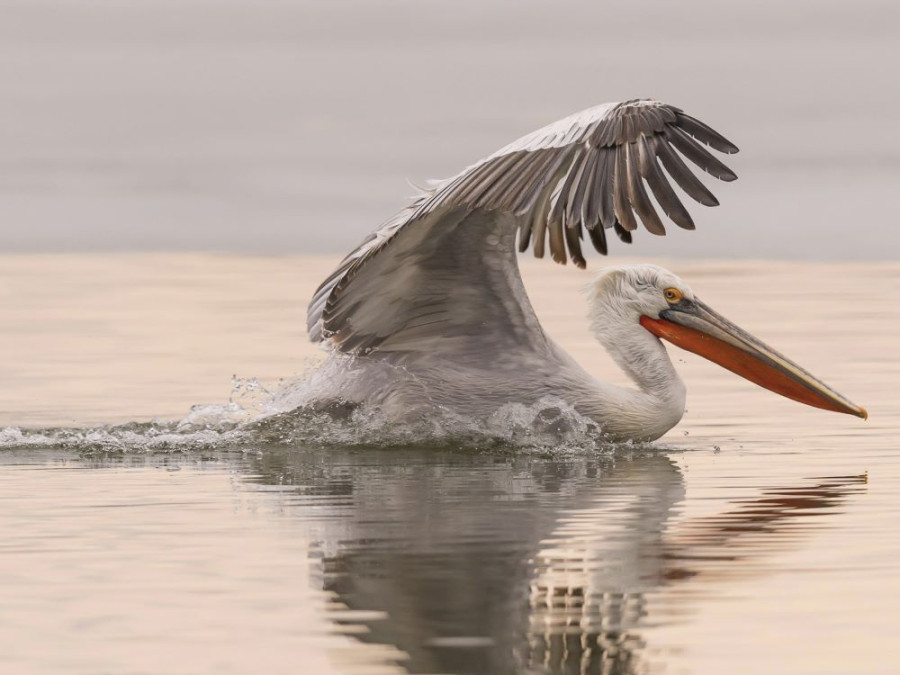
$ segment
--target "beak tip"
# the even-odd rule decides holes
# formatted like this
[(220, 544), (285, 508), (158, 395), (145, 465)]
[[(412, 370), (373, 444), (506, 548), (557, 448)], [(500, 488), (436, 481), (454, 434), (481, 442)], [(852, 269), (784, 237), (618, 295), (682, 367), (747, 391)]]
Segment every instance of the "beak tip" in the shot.
[(856, 415), (858, 416), (865, 420), (869, 419), (868, 418), (868, 413), (866, 409), (860, 405), (858, 414)]

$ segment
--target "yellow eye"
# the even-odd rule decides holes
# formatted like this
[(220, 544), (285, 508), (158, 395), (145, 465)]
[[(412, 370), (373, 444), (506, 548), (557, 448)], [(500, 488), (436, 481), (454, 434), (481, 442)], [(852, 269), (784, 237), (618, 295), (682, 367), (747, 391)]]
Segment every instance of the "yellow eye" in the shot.
[(664, 292), (665, 299), (670, 303), (674, 304), (682, 300), (683, 295), (681, 291), (676, 288), (667, 288)]

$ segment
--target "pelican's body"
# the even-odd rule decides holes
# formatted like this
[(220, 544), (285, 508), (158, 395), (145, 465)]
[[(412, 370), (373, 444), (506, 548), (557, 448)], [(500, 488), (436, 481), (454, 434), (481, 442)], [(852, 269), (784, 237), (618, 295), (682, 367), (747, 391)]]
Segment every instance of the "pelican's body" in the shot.
[(704, 306), (683, 281), (667, 270), (648, 265), (613, 268), (594, 281), (590, 294), (591, 331), (637, 385), (632, 389), (605, 383), (590, 375), (546, 335), (532, 309), (519, 274), (516, 253), (533, 243), (535, 254), (542, 257), (547, 237), (554, 260), (584, 266), (580, 242), (585, 232), (600, 253), (607, 253), (606, 230), (611, 230), (628, 243), (639, 218), (650, 232), (664, 234), (663, 224), (648, 196), (647, 186), (667, 214), (682, 227), (693, 228), (692, 220), (664, 175), (664, 167), (685, 192), (708, 206), (718, 202), (692, 174), (674, 149), (719, 178), (731, 181), (735, 175), (690, 137), (729, 153), (738, 150), (718, 133), (672, 107), (651, 100), (602, 105), (556, 123), (527, 136), (438, 185), (364, 241), (319, 288), (309, 306), (308, 325), (311, 338), (334, 349), (325, 371), (333, 381), (332, 398), (378, 405), (386, 415), (400, 419), (438, 409), (476, 417), (487, 416), (509, 403), (531, 404), (549, 398), (562, 399), (599, 424), (604, 434), (614, 439), (654, 440), (681, 421), (686, 391), (659, 337), (697, 352), (762, 385), (813, 405), (864, 415), (864, 411)]

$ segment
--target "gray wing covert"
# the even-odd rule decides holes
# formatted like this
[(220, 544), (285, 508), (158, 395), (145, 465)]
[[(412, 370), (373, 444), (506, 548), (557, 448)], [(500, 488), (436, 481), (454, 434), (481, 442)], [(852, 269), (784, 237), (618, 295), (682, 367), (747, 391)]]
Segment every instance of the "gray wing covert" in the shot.
[(329, 340), (345, 353), (387, 348), (420, 350), (439, 347), (428, 340), (454, 337), (454, 345), (440, 344), (443, 349), (486, 337), (489, 325), (496, 339), (517, 337), (533, 342), (545, 339), (521, 285), (514, 252), (516, 232), (520, 252), (532, 247), (536, 257), (543, 257), (548, 244), (552, 260), (564, 264), (569, 257), (580, 268), (586, 264), (580, 245), (586, 232), (596, 251), (607, 254), (606, 230), (612, 230), (628, 244), (639, 220), (650, 233), (665, 235), (664, 226), (650, 195), (673, 223), (692, 230), (694, 222), (669, 180), (702, 205), (717, 206), (717, 199), (691, 171), (685, 159), (722, 181), (735, 180), (735, 174), (703, 146), (725, 153), (736, 153), (738, 148), (714, 130), (674, 106), (646, 99), (596, 106), (527, 135), (422, 194), (409, 207), (369, 236), (317, 290), (308, 309), (308, 328), (312, 341)]

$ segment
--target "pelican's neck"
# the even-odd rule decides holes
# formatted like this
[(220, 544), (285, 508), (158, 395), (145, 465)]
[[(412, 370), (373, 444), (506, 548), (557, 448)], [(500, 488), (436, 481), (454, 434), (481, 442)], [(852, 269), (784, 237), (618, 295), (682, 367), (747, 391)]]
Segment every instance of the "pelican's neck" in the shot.
[(660, 339), (653, 335), (637, 322), (626, 331), (620, 331), (619, 339), (604, 345), (621, 368), (637, 385), (641, 391), (651, 396), (664, 399), (675, 398), (684, 399), (685, 387)]
[(686, 395), (685, 387), (660, 340), (640, 325), (637, 317), (597, 315), (591, 317), (591, 328), (596, 338), (607, 350), (616, 362), (637, 386), (638, 390), (615, 387), (608, 391), (613, 410), (605, 414), (606, 427), (612, 434), (635, 438), (655, 439), (676, 425), (683, 415)]

